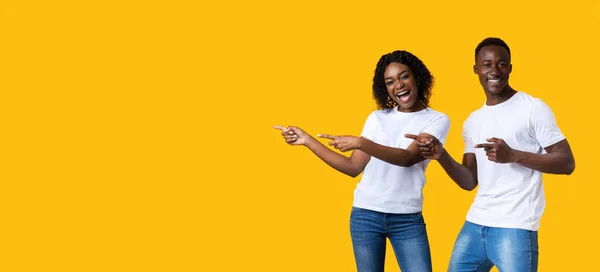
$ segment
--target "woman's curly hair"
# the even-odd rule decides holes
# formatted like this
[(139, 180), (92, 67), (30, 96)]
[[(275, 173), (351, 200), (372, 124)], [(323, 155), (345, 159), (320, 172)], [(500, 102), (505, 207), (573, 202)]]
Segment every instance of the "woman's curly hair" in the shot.
[(411, 53), (403, 50), (398, 50), (384, 55), (383, 55), (378, 62), (373, 80), (373, 96), (379, 109), (388, 109), (397, 106), (397, 103), (389, 97), (384, 79), (384, 73), (387, 66), (391, 63), (396, 62), (408, 66), (411, 70), (417, 82), (418, 94), (418, 102), (425, 107), (428, 107), (429, 99), (431, 95), (431, 91), (434, 82), (434, 78), (430, 72), (421, 60)]

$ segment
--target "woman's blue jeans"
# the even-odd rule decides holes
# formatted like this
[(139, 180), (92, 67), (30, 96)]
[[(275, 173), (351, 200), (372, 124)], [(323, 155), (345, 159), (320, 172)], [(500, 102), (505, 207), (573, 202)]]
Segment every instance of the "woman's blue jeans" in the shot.
[(393, 214), (378, 212), (361, 208), (353, 207), (350, 222), (350, 228), (353, 246), (358, 272), (380, 272), (384, 271), (384, 264), (386, 248), (386, 238), (390, 240), (394, 252), (401, 271), (406, 272), (432, 272), (430, 249), (424, 220), (421, 212), (409, 214)]

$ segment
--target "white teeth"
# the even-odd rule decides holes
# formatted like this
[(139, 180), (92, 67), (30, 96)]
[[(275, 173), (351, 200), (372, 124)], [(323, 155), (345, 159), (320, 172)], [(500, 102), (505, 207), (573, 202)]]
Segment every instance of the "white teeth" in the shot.
[(399, 97), (408, 93), (409, 93), (409, 90), (405, 90), (407, 91), (403, 91), (397, 94), (396, 96)]
[(493, 83), (497, 83), (501, 81), (500, 79), (488, 79), (489, 82)]

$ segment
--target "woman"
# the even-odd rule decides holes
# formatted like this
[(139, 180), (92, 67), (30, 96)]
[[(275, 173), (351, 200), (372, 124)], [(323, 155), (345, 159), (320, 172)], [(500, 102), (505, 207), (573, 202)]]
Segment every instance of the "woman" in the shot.
[(304, 145), (326, 163), (338, 171), (353, 177), (363, 173), (362, 177), (355, 190), (350, 222), (351, 236), (358, 272), (383, 271), (387, 237), (395, 252), (398, 263), (403, 272), (420, 272), (432, 270), (429, 244), (422, 212), (423, 199), (422, 190), (425, 183), (424, 172), (429, 161), (423, 158), (414, 140), (435, 137), (443, 142), (449, 129), (449, 120), (446, 115), (429, 108), (428, 103), (433, 83), (433, 77), (425, 65), (414, 55), (406, 51), (395, 51), (381, 57), (377, 65), (373, 81), (373, 94), (379, 109), (370, 114), (367, 119), (360, 137), (350, 136), (318, 135), (319, 137), (330, 139), (329, 145), (342, 151), (354, 150), (349, 158), (328, 148), (298, 127), (292, 126), (286, 127), (277, 126), (289, 145)]

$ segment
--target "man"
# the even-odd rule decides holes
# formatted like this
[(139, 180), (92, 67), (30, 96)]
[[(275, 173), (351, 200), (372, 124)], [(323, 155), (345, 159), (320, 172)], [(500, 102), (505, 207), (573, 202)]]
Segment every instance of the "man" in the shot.
[(557, 126), (552, 110), (541, 100), (513, 89), (507, 81), (512, 70), (510, 50), (505, 42), (497, 38), (486, 38), (476, 47), (474, 71), (478, 76), (486, 96), (486, 103), (468, 117), (463, 126), (463, 135), (465, 146), (462, 165), (455, 161), (435, 138), (417, 143), (424, 157), (437, 160), (451, 178), (463, 189), (472, 190), (479, 185), (477, 194), (455, 243), (448, 271), (452, 272), (473, 271), (489, 271), (495, 265), (501, 271), (537, 271), (538, 261), (538, 245), (537, 232), (545, 205), (545, 199), (541, 173), (562, 174), (571, 174), (575, 167), (572, 151), (565, 137)]

